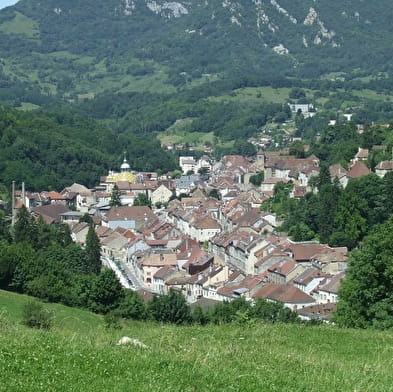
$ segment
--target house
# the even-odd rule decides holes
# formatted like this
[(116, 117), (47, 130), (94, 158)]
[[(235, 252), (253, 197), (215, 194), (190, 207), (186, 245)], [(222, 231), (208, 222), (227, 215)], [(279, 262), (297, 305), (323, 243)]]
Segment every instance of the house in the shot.
[(111, 229), (115, 229), (120, 226), (127, 229), (130, 229), (141, 232), (158, 219), (157, 217), (149, 207), (145, 206), (122, 206), (120, 207), (112, 207), (104, 218), (103, 225), (110, 227)]
[(200, 273), (208, 268), (212, 265), (214, 261), (214, 257), (208, 253), (198, 245), (185, 248), (183, 248), (181, 252), (177, 254), (178, 266), (180, 270), (184, 270), (190, 275), (194, 275)]
[(101, 248), (101, 252), (109, 258), (114, 259), (118, 259), (124, 261), (126, 260), (127, 247), (129, 240), (128, 238), (115, 231), (108, 235), (110, 236), (105, 237), (100, 240)]
[(221, 232), (221, 227), (219, 223), (213, 218), (209, 215), (206, 215), (199, 218), (197, 217), (191, 224), (190, 236), (197, 241), (202, 243), (208, 241), (212, 238), (217, 234)]
[(187, 279), (186, 284), (186, 290), (187, 300), (190, 304), (198, 300), (198, 298), (204, 297), (210, 299), (217, 300), (217, 289), (222, 286), (223, 282), (227, 282), (229, 275), (229, 270), (228, 266), (218, 266), (212, 265), (206, 270), (198, 274), (192, 276)]
[(292, 113), (302, 113), (306, 117), (311, 113), (315, 114), (315, 110), (313, 104), (308, 103), (306, 104), (298, 104), (288, 103), (289, 106)]
[(348, 182), (348, 171), (341, 166), (340, 164), (335, 164), (331, 166), (330, 165), (329, 170), (330, 176), (333, 181), (336, 177), (337, 178), (341, 185), (345, 188)]
[(388, 160), (390, 161), (381, 161), (375, 168), (375, 174), (382, 178), (383, 177), (388, 173), (393, 172), (393, 160)]
[(337, 308), (337, 303), (326, 303), (324, 304), (319, 304), (307, 306), (300, 308), (296, 310), (299, 316), (303, 320), (316, 320), (324, 322), (329, 322), (333, 314)]
[(283, 183), (287, 183), (288, 181), (287, 179), (283, 178), (269, 177), (271, 178), (266, 178), (261, 184), (261, 190), (263, 193), (270, 192), (271, 192), (270, 195), (273, 195), (273, 192), (276, 185), (281, 182)]
[(86, 212), (88, 208), (97, 202), (96, 194), (83, 185), (75, 183), (70, 186), (63, 189), (60, 193), (65, 197), (73, 198), (75, 194), (75, 207), (79, 210)]
[(72, 211), (63, 204), (54, 204), (50, 204), (32, 208), (31, 212), (33, 216), (37, 218), (42, 217), (46, 224), (57, 224), (61, 223), (62, 214)]
[(146, 254), (141, 263), (139, 263), (138, 267), (140, 271), (139, 275), (141, 276), (143, 281), (147, 287), (153, 288), (153, 277), (157, 271), (163, 267), (168, 266), (172, 267), (177, 268), (177, 261), (176, 254), (172, 253), (151, 253)]
[(166, 281), (173, 277), (177, 275), (181, 276), (181, 274), (177, 268), (169, 265), (166, 265), (158, 270), (153, 276), (153, 281), (152, 288), (154, 292), (158, 294), (163, 295), (168, 293), (167, 289), (165, 285)]
[(357, 178), (367, 175), (372, 173), (370, 169), (361, 161), (356, 161), (350, 168), (347, 175), (348, 179)]
[(268, 244), (267, 240), (261, 236), (247, 231), (237, 230), (230, 233), (224, 232), (217, 235), (211, 240), (211, 250), (215, 257), (224, 263), (232, 266), (247, 274), (253, 274), (255, 265), (258, 261), (257, 252)]
[(164, 203), (168, 203), (170, 199), (173, 195), (172, 191), (169, 189), (163, 184), (160, 185), (160, 186), (151, 193), (151, 201), (153, 205), (155, 205), (159, 203), (164, 204)]
[(201, 182), (199, 175), (182, 175), (175, 183), (175, 188), (176, 196), (180, 196), (182, 194), (190, 194)]
[(71, 237), (74, 242), (83, 245), (86, 243), (86, 239), (89, 228), (89, 224), (85, 222), (81, 222), (76, 224), (72, 226), (71, 231)]
[(240, 297), (244, 297), (248, 299), (261, 288), (264, 283), (264, 278), (261, 276), (256, 276), (250, 275), (239, 281), (231, 281), (229, 277), (228, 281), (225, 285), (217, 289), (217, 298), (222, 301), (230, 301)]
[(268, 283), (260, 289), (253, 297), (254, 299), (263, 298), (269, 301), (276, 302), (280, 302), (284, 303), (284, 305), (292, 310), (296, 310), (312, 305), (316, 304), (315, 299), (309, 295), (305, 293), (296, 287), (290, 284), (284, 284)]
[(323, 273), (318, 269), (313, 267), (308, 267), (299, 275), (294, 279), (293, 284), (301, 290), (306, 293), (310, 295), (322, 282), (326, 280), (327, 275)]
[(80, 219), (84, 216), (85, 213), (78, 211), (69, 211), (61, 214), (60, 213), (61, 222), (64, 223), (71, 225), (72, 224), (78, 223)]
[(47, 201), (51, 204), (61, 205), (66, 206), (67, 204), (67, 197), (64, 196), (58, 192), (52, 191), (48, 192), (42, 192), (42, 194)]
[(345, 272), (341, 272), (330, 279), (327, 283), (320, 286), (315, 290), (314, 296), (319, 304), (330, 303), (338, 303), (338, 294), (341, 287), (342, 282), (345, 277)]
[(353, 162), (360, 161), (365, 161), (367, 160), (369, 155), (369, 151), (368, 149), (364, 149), (359, 147), (358, 150), (357, 154), (356, 152), (354, 159), (353, 157)]
[(193, 156), (180, 156), (179, 159), (179, 165), (182, 170), (183, 174), (186, 174), (192, 171), (193, 172), (195, 172), (196, 167), (197, 163), (194, 158)]
[(301, 265), (296, 263), (293, 259), (283, 259), (272, 266), (267, 270), (268, 274), (268, 281), (273, 283), (282, 284), (287, 283), (298, 276), (304, 271), (305, 267)]

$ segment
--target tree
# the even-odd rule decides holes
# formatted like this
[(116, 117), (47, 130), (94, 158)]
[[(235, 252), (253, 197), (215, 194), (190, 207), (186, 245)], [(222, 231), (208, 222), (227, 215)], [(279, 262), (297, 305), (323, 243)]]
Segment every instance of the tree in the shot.
[(0, 211), (0, 241), (3, 240), (10, 242), (11, 240), (11, 236), (7, 225), (5, 220), (5, 216), (3, 211)]
[(170, 290), (169, 294), (161, 296), (155, 297), (153, 299), (148, 306), (148, 311), (151, 318), (156, 321), (160, 322), (177, 324), (181, 324), (188, 323), (191, 319), (190, 309), (186, 301), (184, 296), (179, 292), (174, 290)]
[(15, 242), (26, 242), (34, 246), (36, 238), (37, 233), (36, 224), (33, 217), (30, 214), (26, 207), (23, 205), (18, 211), (16, 217), (16, 221), (14, 227), (13, 226), (14, 232), (14, 238)]
[(251, 309), (250, 315), (257, 319), (264, 320), (272, 322), (279, 322), (290, 323), (297, 322), (299, 319), (297, 313), (285, 307), (283, 303), (279, 302), (269, 302), (262, 298), (257, 298), (255, 305)]
[(339, 294), (340, 299), (334, 319), (339, 325), (349, 327), (358, 327), (362, 328), (373, 326), (384, 329), (393, 327), (393, 270), (392, 266), (393, 252), (393, 216), (383, 224), (376, 226), (374, 231), (365, 238), (360, 249), (352, 252), (350, 258), (346, 276)]
[(122, 205), (121, 200), (121, 193), (117, 185), (115, 184), (113, 188), (111, 193), (110, 206), (113, 207), (118, 207)]
[(295, 140), (291, 145), (289, 149), (289, 154), (294, 156), (297, 158), (304, 158), (305, 156), (305, 152), (303, 143), (299, 140)]
[(198, 174), (203, 175), (201, 176), (208, 174), (209, 172), (209, 168), (207, 167), (200, 167), (198, 170)]
[(250, 180), (249, 178), (250, 183), (254, 185), (255, 186), (260, 186), (264, 180), (264, 171), (260, 171), (260, 172), (254, 175), (250, 176)]
[(147, 206), (151, 208), (151, 201), (145, 193), (139, 193), (135, 199), (134, 200), (133, 205), (136, 206)]
[(66, 224), (60, 224), (57, 228), (56, 240), (61, 246), (66, 247), (71, 244), (73, 243), (73, 241), (71, 235), (70, 227)]
[(124, 297), (121, 301), (117, 310), (118, 314), (125, 318), (133, 319), (138, 320), (142, 320), (146, 319), (146, 308), (142, 298), (139, 294), (132, 290), (124, 290)]
[[(90, 214), (86, 213), (79, 219), (79, 223), (84, 222), (90, 225), (94, 224), (93, 223), (93, 220)], [(117, 187), (117, 185), (114, 186)], [(113, 196), (113, 191), (112, 194)]]
[(222, 199), (221, 198), (221, 196), (219, 192), (216, 188), (214, 188), (210, 191), (209, 196), (209, 197), (216, 198), (218, 200)]
[(322, 185), (318, 195), (318, 209), (316, 218), (316, 222), (321, 242), (326, 243), (328, 242), (330, 236), (334, 231), (334, 218), (336, 213), (337, 203), (337, 199), (340, 194), (340, 190), (336, 186), (332, 185)]
[(210, 321), (207, 313), (205, 313), (200, 305), (197, 305), (193, 310), (191, 315), (193, 323), (201, 325), (206, 325)]
[(122, 299), (124, 294), (123, 289), (114, 271), (108, 268), (106, 268), (100, 273), (93, 284), (90, 294), (90, 308), (96, 312), (105, 314), (112, 310), (116, 309), (119, 305)]
[(99, 274), (101, 267), (101, 248), (100, 244), (99, 239), (95, 231), (93, 226), (90, 226), (86, 237), (86, 249), (85, 247), (86, 252), (88, 267), (88, 271), (95, 274)]
[(362, 213), (366, 208), (366, 202), (356, 194), (346, 190), (341, 195), (338, 201), (338, 205), (334, 219), (334, 231), (330, 237), (329, 244), (336, 246), (345, 246), (349, 248), (354, 248), (359, 240), (362, 238), (367, 228), (367, 222)]
[(318, 190), (320, 191), (323, 185), (330, 185), (331, 183), (331, 178), (329, 169), (327, 165), (322, 165), (320, 169), (320, 172), (318, 176), (317, 185)]

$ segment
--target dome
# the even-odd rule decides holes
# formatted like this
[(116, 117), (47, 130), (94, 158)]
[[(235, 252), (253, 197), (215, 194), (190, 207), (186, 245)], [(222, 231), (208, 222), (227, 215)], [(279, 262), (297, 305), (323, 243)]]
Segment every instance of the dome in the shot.
[(122, 164), (120, 168), (121, 168), (121, 172), (126, 172), (130, 170), (130, 166), (127, 161), (126, 156), (126, 152), (124, 152), (124, 159)]
[(123, 162), (123, 163), (120, 168), (121, 168), (122, 171), (128, 171), (130, 169), (130, 165), (128, 163), (126, 159)]

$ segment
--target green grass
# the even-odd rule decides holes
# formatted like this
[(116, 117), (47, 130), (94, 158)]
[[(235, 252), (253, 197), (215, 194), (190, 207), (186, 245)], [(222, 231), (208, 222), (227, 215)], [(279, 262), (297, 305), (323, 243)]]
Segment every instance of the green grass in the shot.
[[(298, 325), (273, 325), (267, 324), (194, 327), (179, 327), (137, 322), (127, 322), (122, 330), (104, 330), (101, 317), (79, 310), (48, 304), (56, 313), (56, 326), (51, 332), (44, 332), (28, 329), (18, 323), (23, 305), (28, 297), (0, 291), (0, 307), (3, 311), (0, 317), (0, 356), (1, 376), (0, 391), (218, 391), (392, 391), (393, 334), (389, 332), (343, 330), (327, 326), (317, 327), (306, 327)], [(128, 346), (116, 346), (117, 339), (125, 335), (138, 338), (150, 347), (146, 350)]]
[(30, 38), (38, 38), (40, 34), (38, 24), (34, 20), (27, 17), (21, 13), (16, 11), (15, 16), (12, 20), (4, 22), (0, 26), (0, 31), (10, 34), (20, 34)]
[(16, 109), (26, 111), (31, 111), (36, 109), (40, 107), (39, 106), (31, 103), (22, 102), (20, 107)]
[(257, 87), (245, 87), (247, 88), (235, 89), (232, 93), (215, 97), (208, 98), (212, 101), (216, 101), (220, 102), (225, 101), (231, 101), (247, 103), (250, 102), (260, 102), (262, 101), (267, 102), (278, 103), (283, 104), (288, 98), (289, 93), (290, 89), (288, 88)]

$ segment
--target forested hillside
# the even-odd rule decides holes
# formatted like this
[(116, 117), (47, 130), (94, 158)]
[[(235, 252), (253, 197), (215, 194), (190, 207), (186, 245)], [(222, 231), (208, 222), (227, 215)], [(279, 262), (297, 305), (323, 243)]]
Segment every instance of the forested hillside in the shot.
[(367, 2), (334, 0), (328, 2), (277, 0), (268, 1), (250, 0), (244, 2), (232, 1), (204, 0), (171, 2), (142, 0), (85, 0), (82, 6), (80, 1), (70, 0), (40, 2), (35, 0), (22, 0), (15, 6), (0, 11), (1, 87), (16, 87), (32, 95), (31, 89), (47, 94), (89, 94), (112, 89), (118, 91), (143, 90), (166, 91), (193, 83), (203, 83), (217, 79), (246, 77), (257, 75), (270, 79), (285, 76), (311, 78), (327, 75), (349, 79), (366, 77), (383, 78), (390, 76), (392, 68), (389, 59), (390, 45), (392, 38), (391, 20), (393, 11), (389, 1)]
[(100, 177), (107, 174), (108, 170), (118, 168), (122, 160), (124, 150), (128, 151), (128, 159), (133, 168), (144, 171), (159, 170), (164, 172), (177, 168), (177, 163), (173, 156), (162, 150), (157, 139), (147, 139), (141, 136), (116, 132), (99, 124), (93, 120), (89, 120), (73, 114), (66, 110), (57, 110), (46, 112), (22, 112), (0, 106), (0, 183), (9, 184), (14, 180), (19, 182), (24, 180), (29, 190), (60, 189), (75, 182), (79, 182), (91, 187), (97, 184)]

